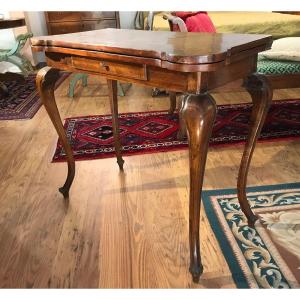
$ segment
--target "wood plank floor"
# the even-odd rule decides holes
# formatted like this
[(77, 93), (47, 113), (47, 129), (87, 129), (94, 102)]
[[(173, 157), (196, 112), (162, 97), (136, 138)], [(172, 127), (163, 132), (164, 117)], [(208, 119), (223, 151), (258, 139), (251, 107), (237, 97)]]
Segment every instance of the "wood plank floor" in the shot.
[[(65, 203), (57, 189), (64, 181), (67, 166), (63, 163), (49, 163), (56, 145), (57, 137), (43, 106), (32, 120), (20, 121), (0, 121), (0, 287), (10, 287), (135, 288), (228, 288), (235, 287), (225, 260), (202, 209), (201, 220), (201, 243), (204, 271), (200, 284), (192, 284), (188, 269), (189, 258), (188, 245), (188, 154), (186, 150), (163, 153), (125, 157), (125, 172), (120, 174), (115, 158), (77, 162), (77, 172), (70, 195), (70, 203)], [(249, 176), (249, 185), (259, 185), (294, 182), (299, 181), (300, 167), (300, 142), (278, 142), (259, 144), (256, 150)], [(89, 88), (77, 87), (75, 99), (71, 100), (67, 97), (68, 79), (64, 82), (56, 92), (59, 107), (62, 117), (110, 113), (105, 81), (89, 77)], [(204, 182), (204, 189), (235, 188), (242, 147), (210, 148)], [(151, 89), (133, 85), (125, 97), (119, 99), (119, 112), (129, 112), (168, 109), (168, 98), (151, 98)], [(246, 93), (228, 93), (216, 96), (218, 104), (250, 101)], [(276, 92), (275, 99), (300, 98), (300, 89)]]

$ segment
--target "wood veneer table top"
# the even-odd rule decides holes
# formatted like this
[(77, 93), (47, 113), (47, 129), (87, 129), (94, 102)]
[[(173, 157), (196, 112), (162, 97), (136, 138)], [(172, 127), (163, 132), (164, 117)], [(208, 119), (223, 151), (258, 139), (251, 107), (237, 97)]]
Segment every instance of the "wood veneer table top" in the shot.
[(160, 32), (120, 29), (103, 29), (98, 30), (58, 35), (35, 37), (31, 39), (33, 50), (40, 51), (47, 47), (47, 51), (53, 47), (61, 47), (71, 49), (89, 50), (129, 55), (158, 59), (176, 63), (187, 64), (213, 63), (222, 61), (229, 57), (251, 49), (265, 46), (265, 50), (270, 48), (272, 41), (272, 37), (268, 35), (244, 34), (199, 33), (183, 32)]

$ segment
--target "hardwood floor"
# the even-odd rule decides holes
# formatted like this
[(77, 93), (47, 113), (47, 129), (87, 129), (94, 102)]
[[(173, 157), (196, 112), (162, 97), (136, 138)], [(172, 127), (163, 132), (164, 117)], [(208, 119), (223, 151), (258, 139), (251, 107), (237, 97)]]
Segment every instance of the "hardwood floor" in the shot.
[[(57, 188), (64, 182), (67, 169), (65, 163), (50, 163), (56, 144), (57, 136), (43, 106), (32, 120), (20, 121), (0, 121), (0, 287), (9, 287), (136, 288), (228, 288), (235, 287), (225, 260), (209, 225), (203, 208), (201, 214), (201, 244), (204, 272), (199, 285), (193, 284), (188, 269), (189, 260), (188, 245), (188, 155), (187, 150), (125, 157), (124, 173), (120, 173), (115, 158), (76, 162), (77, 169), (75, 178), (70, 194), (70, 202), (65, 204)], [(249, 174), (248, 186), (294, 182), (299, 181), (300, 167), (300, 143), (296, 141), (258, 144)], [(75, 99), (71, 100), (67, 97), (68, 79), (55, 91), (62, 117), (110, 113), (105, 80), (98, 84), (98, 80), (90, 78), (88, 88), (77, 88)], [(241, 145), (209, 150), (203, 189), (235, 188), (242, 150)], [(151, 89), (134, 85), (123, 98), (119, 98), (119, 112), (127, 112), (168, 109), (168, 98), (151, 98)], [(216, 94), (218, 104), (250, 101), (250, 97), (245, 93)], [(275, 93), (275, 99), (300, 98), (300, 88), (288, 91), (284, 90)]]

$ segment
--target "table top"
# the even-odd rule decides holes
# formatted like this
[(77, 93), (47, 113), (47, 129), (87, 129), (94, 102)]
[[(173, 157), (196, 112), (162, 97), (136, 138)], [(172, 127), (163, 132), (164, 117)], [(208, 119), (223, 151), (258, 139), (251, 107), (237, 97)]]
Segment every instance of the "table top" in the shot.
[(31, 39), (33, 50), (41, 51), (44, 48), (51, 52), (51, 48), (60, 47), (70, 49), (90, 50), (95, 51), (159, 59), (175, 63), (186, 64), (201, 64), (219, 62), (225, 60), (228, 56), (232, 56), (236, 54), (260, 47), (265, 49), (259, 51), (267, 50), (271, 47), (272, 37), (268, 35), (244, 34), (201, 33), (183, 32), (166, 32), (122, 29), (103, 29), (97, 30), (67, 34), (35, 37)]
[(23, 18), (12, 18), (8, 19), (0, 19), (0, 29), (6, 29), (18, 27), (25, 26), (25, 19)]

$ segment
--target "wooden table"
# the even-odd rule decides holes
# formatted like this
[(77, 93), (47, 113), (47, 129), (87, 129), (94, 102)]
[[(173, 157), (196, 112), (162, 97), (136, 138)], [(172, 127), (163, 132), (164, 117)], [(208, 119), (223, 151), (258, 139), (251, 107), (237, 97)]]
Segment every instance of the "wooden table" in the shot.
[(244, 150), (238, 177), (237, 190), (241, 208), (247, 217), (249, 225), (253, 226), (256, 219), (250, 208), (245, 192), (248, 170), (253, 152), (272, 98), (272, 90), (267, 80), (264, 76), (256, 74), (257, 53), (269, 49), (273, 39), (266, 35), (226, 34), (191, 33), (175, 32), (159, 32), (113, 29), (103, 29), (94, 31), (52, 36), (36, 37), (32, 39), (32, 50), (37, 51), (45, 51), (48, 66), (40, 70), (37, 76), (37, 85), (44, 105), (59, 136), (67, 156), (68, 168), (68, 174), (65, 183), (59, 190), (65, 197), (69, 197), (69, 191), (75, 175), (75, 164), (71, 148), (68, 142), (54, 97), (54, 85), (59, 76), (59, 70), (92, 74), (98, 74), (107, 78), (112, 112), (113, 127), (117, 161), (122, 171), (124, 162), (122, 158), (118, 124), (117, 80), (126, 81), (164, 89), (171, 91), (186, 93), (183, 99), (184, 104), (180, 112), (180, 118), (187, 129), (189, 145), (190, 178), (189, 227), (190, 259), (190, 269), (194, 282), (198, 282), (203, 270), (200, 253), (199, 238), (199, 225), (201, 193), (209, 140), (216, 114), (216, 105), (214, 99), (208, 92), (213, 89), (242, 78), (244, 79), (244, 86), (251, 95), (253, 103), (249, 137)]
[(6, 29), (18, 27), (25, 26), (25, 18), (10, 18), (8, 19), (0, 19), (0, 29)]

